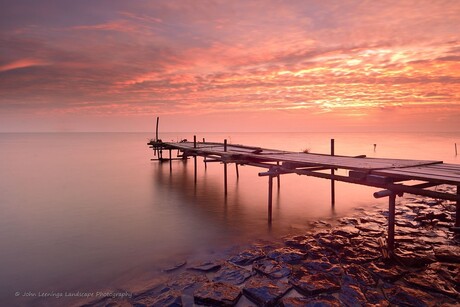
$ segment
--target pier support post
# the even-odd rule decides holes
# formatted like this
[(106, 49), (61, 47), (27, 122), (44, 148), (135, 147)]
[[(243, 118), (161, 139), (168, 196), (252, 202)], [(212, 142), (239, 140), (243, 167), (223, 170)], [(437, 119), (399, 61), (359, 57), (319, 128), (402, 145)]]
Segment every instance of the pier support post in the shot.
[[(457, 199), (456, 204), (456, 214), (455, 227), (460, 227), (460, 199)], [(457, 196), (460, 197), (460, 185), (457, 185)]]
[(238, 163), (235, 163), (236, 171), (237, 180), (239, 178), (239, 174)]
[[(225, 162), (223, 162), (224, 166), (224, 193), (226, 197), (227, 195), (227, 163)], [(227, 139), (225, 139), (224, 142), (224, 152), (228, 151), (227, 150)]]
[[(280, 174), (277, 174), (277, 187), (279, 191), (280, 188)], [(278, 162), (277, 160), (277, 166), (281, 165), (280, 164), (279, 160)]]
[(172, 149), (169, 149), (169, 160), (170, 172), (172, 172)]
[[(196, 185), (197, 179), (197, 159), (196, 152), (194, 152), (194, 181)], [(196, 149), (197, 146), (196, 141), (196, 135), (194, 135), (194, 148)]]
[(396, 193), (392, 192), (389, 196), (389, 206), (388, 227), (388, 240), (387, 244), (389, 253), (391, 253), (394, 251), (395, 243), (394, 245), (395, 227), (395, 209), (396, 197)]
[[(334, 208), (335, 206), (335, 180), (333, 179), (331, 179), (331, 207)], [(334, 156), (335, 154), (335, 140), (333, 139), (331, 139), (331, 156)], [(331, 175), (334, 176), (335, 172), (335, 171), (332, 167), (331, 169)]]
[(273, 176), (271, 175), (269, 175), (268, 188), (268, 222), (271, 223), (272, 221), (272, 212), (273, 194)]

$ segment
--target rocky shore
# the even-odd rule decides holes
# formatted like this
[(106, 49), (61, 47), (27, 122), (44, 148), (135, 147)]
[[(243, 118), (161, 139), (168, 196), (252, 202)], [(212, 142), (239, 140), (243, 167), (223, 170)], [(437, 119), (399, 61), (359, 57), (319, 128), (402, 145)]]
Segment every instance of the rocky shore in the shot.
[(271, 242), (257, 242), (227, 258), (199, 263), (189, 263), (185, 261), (165, 270), (166, 278), (155, 285), (133, 294), (130, 298), (108, 298), (90, 303), (84, 306), (305, 306), (459, 306), (460, 296), (460, 236), (448, 231), (455, 221), (455, 203), (419, 198), (403, 198), (398, 201), (396, 221), (396, 248), (392, 259), (387, 257), (384, 239), (386, 235), (387, 211), (381, 208), (367, 209), (357, 209), (352, 216), (332, 222), (317, 221), (301, 235), (294, 235)]

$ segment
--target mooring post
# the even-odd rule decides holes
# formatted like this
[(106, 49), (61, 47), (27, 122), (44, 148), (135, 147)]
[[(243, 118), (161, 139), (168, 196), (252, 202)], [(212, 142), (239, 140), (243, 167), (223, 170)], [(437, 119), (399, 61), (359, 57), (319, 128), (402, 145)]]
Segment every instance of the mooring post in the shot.
[(388, 227), (388, 240), (387, 244), (389, 253), (393, 253), (395, 245), (394, 243), (395, 229), (395, 211), (396, 193), (392, 192), (391, 192), (389, 196), (389, 206)]
[(172, 150), (170, 147), (169, 152), (169, 160), (170, 172), (172, 172)]
[[(331, 205), (334, 209), (335, 205), (335, 180), (333, 179), (331, 179)], [(331, 139), (331, 156), (334, 156), (335, 154), (335, 143), (334, 139)], [(335, 172), (334, 168), (331, 168), (331, 175), (334, 176)]]
[[(223, 165), (224, 163), (224, 193), (226, 197), (227, 195), (227, 164), (224, 160)], [(224, 152), (228, 151), (227, 150), (227, 139), (224, 139)]]
[(158, 136), (159, 122), (159, 117), (157, 117), (156, 122), (156, 139), (154, 140), (158, 141), (159, 137)]
[(457, 157), (457, 143), (455, 143), (455, 154)]
[(273, 176), (271, 175), (269, 175), (268, 188), (268, 222), (271, 223), (272, 221), (272, 211), (273, 193)]
[[(460, 199), (458, 199), (457, 198), (456, 205), (456, 216), (455, 227), (460, 227)], [(457, 185), (457, 196), (460, 198), (460, 185)]]
[[(280, 188), (280, 175), (278, 172), (277, 177), (277, 187), (279, 191)], [(280, 164), (279, 160), (278, 162), (277, 160), (277, 166), (281, 165)]]
[[(197, 179), (197, 159), (196, 152), (194, 152), (194, 179), (196, 185)], [(194, 135), (194, 148), (196, 149), (197, 146), (196, 141), (196, 135)]]
[(239, 174), (238, 163), (235, 163), (236, 171), (236, 176), (238, 180), (239, 178)]

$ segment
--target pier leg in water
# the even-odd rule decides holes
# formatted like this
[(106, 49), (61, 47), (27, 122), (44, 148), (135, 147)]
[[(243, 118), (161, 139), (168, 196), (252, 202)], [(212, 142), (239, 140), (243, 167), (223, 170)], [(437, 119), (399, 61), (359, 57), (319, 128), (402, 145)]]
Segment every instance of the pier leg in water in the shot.
[(388, 227), (388, 251), (391, 255), (393, 253), (395, 245), (394, 243), (395, 227), (395, 209), (396, 197), (396, 193), (392, 192), (389, 196), (389, 206)]
[(236, 176), (238, 180), (239, 178), (239, 174), (238, 163), (235, 163), (236, 171)]
[[(455, 227), (460, 227), (460, 200), (458, 199), (457, 198), (456, 205), (456, 216)], [(457, 196), (460, 197), (460, 185), (457, 185)]]
[[(334, 208), (335, 206), (335, 180), (333, 179), (331, 179), (331, 207)], [(331, 156), (334, 156), (335, 154), (334, 141), (335, 143), (334, 139), (331, 139)], [(334, 176), (335, 172), (334, 168), (331, 168), (331, 175)]]
[[(197, 157), (195, 153), (194, 158), (194, 181), (196, 185), (197, 179)], [(196, 135), (194, 135), (194, 148), (198, 147), (196, 145)]]
[(273, 176), (271, 175), (269, 175), (268, 190), (268, 221), (271, 225), (272, 219), (272, 212), (273, 194)]
[(172, 149), (169, 149), (169, 160), (170, 172), (172, 172)]
[[(224, 195), (227, 196), (227, 163), (225, 162), (223, 162), (224, 166)], [(228, 151), (227, 150), (227, 141), (225, 138), (224, 143), (224, 152)]]
[[(277, 174), (277, 187), (279, 191), (280, 188), (280, 174)], [(280, 163), (278, 160), (277, 163), (278, 167), (280, 164)]]

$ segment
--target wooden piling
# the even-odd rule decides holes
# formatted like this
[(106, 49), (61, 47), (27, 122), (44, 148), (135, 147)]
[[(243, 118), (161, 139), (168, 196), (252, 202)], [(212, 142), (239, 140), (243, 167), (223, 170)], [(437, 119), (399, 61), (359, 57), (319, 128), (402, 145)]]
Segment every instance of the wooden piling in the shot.
[[(456, 214), (455, 227), (460, 227), (460, 199), (457, 199), (456, 204)], [(457, 197), (460, 197), (460, 185), (457, 185)]]
[(158, 141), (159, 139), (158, 135), (159, 123), (159, 117), (157, 117), (156, 122), (156, 139), (154, 140)]
[[(224, 166), (224, 193), (226, 197), (227, 195), (227, 163), (225, 162), (223, 162)], [(227, 139), (225, 139), (224, 142), (224, 152), (228, 151), (227, 150)]]
[(170, 172), (172, 172), (172, 149), (169, 149), (169, 160)]
[[(331, 207), (335, 208), (335, 180), (333, 179), (331, 179)], [(333, 139), (331, 139), (331, 156), (334, 156), (335, 154), (335, 140)], [(334, 176), (335, 172), (334, 168), (331, 168), (331, 176)]]
[[(197, 179), (197, 157), (195, 153), (194, 156), (194, 181), (196, 185)], [(194, 148), (198, 147), (197, 146), (196, 141), (196, 135), (194, 135)]]
[(236, 171), (236, 176), (238, 180), (239, 178), (239, 174), (238, 163), (235, 163)]
[(387, 244), (389, 253), (391, 253), (394, 251), (395, 243), (394, 245), (395, 225), (395, 209), (396, 197), (396, 193), (392, 192), (389, 196), (389, 205), (388, 226), (388, 239)]
[(268, 222), (271, 223), (272, 221), (272, 211), (273, 193), (273, 176), (271, 175), (269, 175), (268, 188)]
[(456, 157), (458, 153), (457, 150), (457, 143), (455, 143), (455, 153)]
[[(279, 191), (280, 188), (280, 175), (278, 172), (277, 177), (277, 187)], [(280, 164), (279, 160), (278, 162), (277, 160), (277, 166), (281, 165)]]

